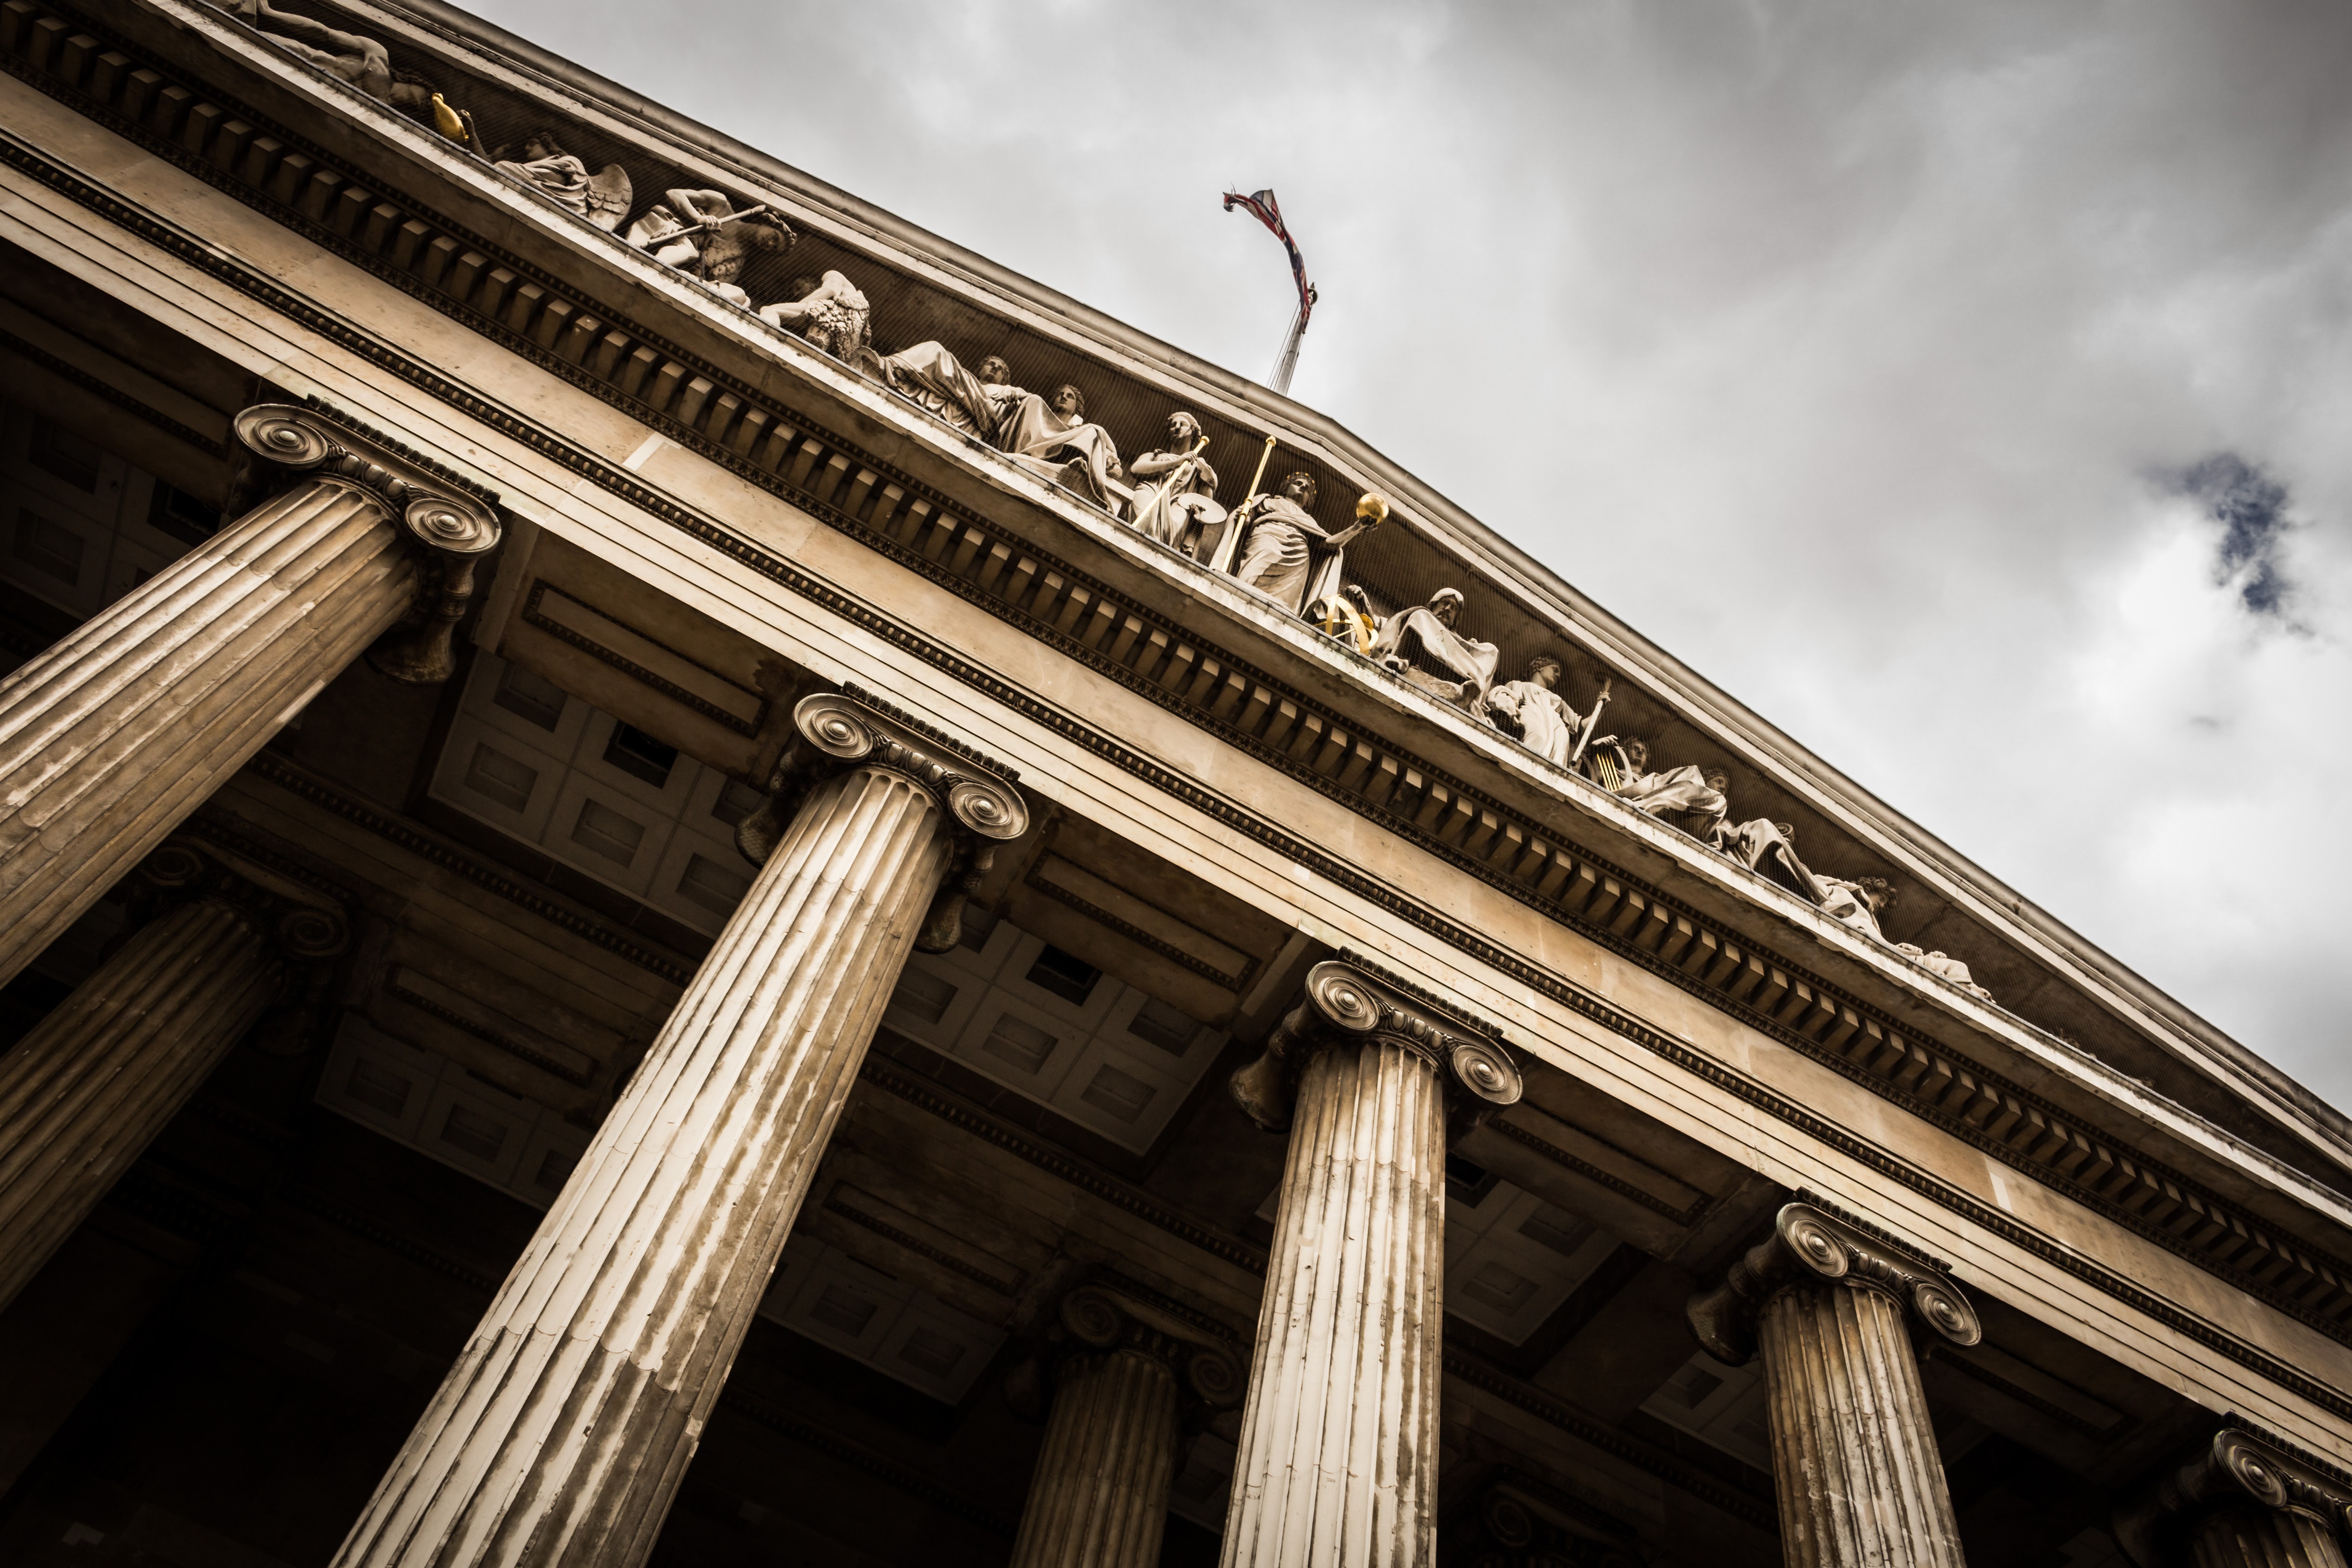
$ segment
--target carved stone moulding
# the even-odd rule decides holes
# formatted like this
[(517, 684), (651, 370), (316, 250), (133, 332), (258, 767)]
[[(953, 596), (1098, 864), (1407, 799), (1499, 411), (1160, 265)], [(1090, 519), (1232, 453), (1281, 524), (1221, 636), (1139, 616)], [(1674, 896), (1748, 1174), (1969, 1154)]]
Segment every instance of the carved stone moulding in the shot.
[(992, 864), (995, 845), (1021, 837), (1030, 825), (1029, 808), (1015, 784), (1018, 773), (854, 685), (839, 692), (819, 692), (804, 698), (793, 710), (799, 743), (787, 749), (769, 782), (767, 800), (737, 825), (738, 849), (754, 865), (763, 865), (775, 847), (799, 803), (816, 785), (854, 767), (877, 768), (907, 778), (937, 800), (956, 839), (956, 855), (916, 939), (918, 951), (940, 953), (957, 945), (962, 910)]
[(1816, 1203), (1801, 1201), (1786, 1205), (1776, 1213), (1769, 1235), (1732, 1264), (1722, 1285), (1692, 1297), (1686, 1310), (1690, 1325), (1706, 1352), (1728, 1365), (1743, 1365), (1756, 1354), (1758, 1319), (1766, 1302), (1785, 1289), (1833, 1284), (1877, 1290), (1906, 1307), (1911, 1319), (1958, 1347), (1973, 1346), (1982, 1339), (1981, 1326), (1971, 1305), (1940, 1266), (1918, 1256), (1864, 1225), (1835, 1215)]
[(279, 999), (255, 1025), (252, 1042), (270, 1056), (298, 1056), (309, 1049), (319, 1031), (336, 961), (349, 950), (352, 928), (345, 910), (293, 897), (255, 882), (205, 845), (176, 837), (157, 847), (140, 865), (128, 883), (133, 920), (142, 925), (184, 904), (204, 902), (228, 909), (267, 942), (279, 962)]
[(439, 684), (456, 673), (454, 633), (473, 595), (476, 563), (499, 544), (502, 531), (495, 507), (425, 459), (320, 408), (263, 403), (236, 415), (233, 426), (237, 440), (259, 458), (282, 468), (363, 491), (383, 506), (425, 560), (417, 605), (408, 616), (366, 652), (371, 667), (406, 684)]
[(2352, 1484), (2278, 1439), (2255, 1432), (2231, 1415), (2219, 1431), (2160, 1471), (2155, 1480), (2116, 1510), (2111, 1528), (2126, 1556), (2140, 1568), (2181, 1568), (2187, 1564), (2233, 1564), (2243, 1555), (2230, 1540), (2208, 1541), (2209, 1537), (2269, 1536), (2259, 1561), (2286, 1568), (2342, 1568), (2352, 1536)]
[(1517, 1101), (1525, 1089), (1521, 1069), (1499, 1026), (1475, 1018), (1356, 955), (1346, 952), (1315, 965), (1307, 975), (1302, 1002), (1276, 1026), (1260, 1058), (1234, 1071), (1230, 1090), (1242, 1110), (1263, 1130), (1281, 1132), (1288, 1128), (1300, 1069), (1318, 1051), (1346, 1046), (1390, 1044), (1433, 1062), (1449, 1089), (1454, 1120), (1467, 1122)]

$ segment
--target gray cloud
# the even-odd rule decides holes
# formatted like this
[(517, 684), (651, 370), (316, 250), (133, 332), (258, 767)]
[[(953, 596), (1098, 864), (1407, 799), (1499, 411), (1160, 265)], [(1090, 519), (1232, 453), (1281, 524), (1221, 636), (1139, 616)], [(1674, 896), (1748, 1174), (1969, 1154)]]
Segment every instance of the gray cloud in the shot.
[[(1279, 247), (1218, 194), (1275, 186), (1322, 293), (1293, 393), (1343, 420), (1873, 788), (2320, 1091), (2352, 1105), (2352, 968), (2334, 909), (2352, 864), (2330, 783), (2352, 770), (2352, 655), (2347, 654), (2352, 395), (2352, 8), (2275, 0), (2061, 6), (2020, 0), (1948, 6), (1841, 0), (1269, 6), (1208, 0), (1180, 12), (1075, 1), (647, 7), (604, 0), (498, 0), (492, 17), (895, 211), (1246, 375), (1265, 375), (1292, 308)], [(2239, 454), (2252, 490), (2154, 485), (2209, 454)], [(2270, 509), (2217, 517), (2268, 483), (2294, 500)], [(2284, 584), (2301, 637), (2276, 637)]]
[(2260, 616), (2284, 616), (2288, 589), (2279, 557), (2288, 522), (2288, 491), (2234, 453), (2217, 453), (2164, 478), (2176, 490), (2200, 502), (2221, 531), (2217, 552), (2217, 577), (2234, 587), (2243, 606)]

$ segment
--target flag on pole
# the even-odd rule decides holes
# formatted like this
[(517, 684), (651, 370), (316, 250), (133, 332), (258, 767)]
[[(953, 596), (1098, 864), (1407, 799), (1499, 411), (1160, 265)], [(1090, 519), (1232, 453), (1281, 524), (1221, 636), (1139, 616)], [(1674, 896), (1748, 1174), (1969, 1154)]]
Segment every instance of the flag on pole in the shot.
[(1270, 188), (1247, 195), (1228, 192), (1223, 197), (1223, 209), (1229, 211), (1238, 205), (1248, 211), (1275, 235), (1287, 252), (1299, 299), (1298, 327), (1302, 331), (1315, 301), (1315, 292), (1308, 281), (1300, 251), (1283, 221), (1274, 192)]

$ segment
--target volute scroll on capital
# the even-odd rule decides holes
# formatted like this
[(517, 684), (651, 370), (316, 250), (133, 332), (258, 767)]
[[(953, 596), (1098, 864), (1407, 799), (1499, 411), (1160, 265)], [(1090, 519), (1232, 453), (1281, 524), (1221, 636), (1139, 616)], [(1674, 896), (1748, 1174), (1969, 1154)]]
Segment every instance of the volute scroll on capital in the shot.
[(344, 480), (378, 497), (417, 543), (448, 555), (468, 557), (485, 554), (499, 543), (501, 530), (495, 507), (427, 468), (425, 461), (361, 432), (317, 409), (287, 404), (262, 404), (241, 410), (233, 419), (236, 437), (256, 455), (279, 467)]
[(2275, 1438), (2250, 1430), (2234, 1416), (2189, 1454), (2168, 1464), (2151, 1484), (2116, 1510), (2111, 1530), (2126, 1557), (2139, 1568), (2177, 1568), (2190, 1562), (2190, 1542), (2201, 1522), (2237, 1508), (2303, 1514), (2321, 1525), (2340, 1545), (2352, 1545), (2352, 1484)]
[(1057, 1315), (1070, 1351), (1111, 1352), (1124, 1350), (1149, 1356), (1167, 1365), (1189, 1400), (1206, 1411), (1227, 1409), (1239, 1405), (1246, 1394), (1247, 1371), (1244, 1360), (1232, 1350), (1193, 1333), (1180, 1331), (1165, 1317), (1104, 1287), (1086, 1284), (1071, 1291), (1061, 1300)]
[(1742, 1365), (1756, 1354), (1758, 1319), (1766, 1302), (1785, 1289), (1830, 1284), (1875, 1290), (1906, 1306), (1911, 1318), (1948, 1342), (1963, 1349), (1979, 1342), (1983, 1331), (1974, 1308), (1941, 1268), (1855, 1222), (1846, 1220), (1811, 1202), (1798, 1201), (1783, 1205), (1775, 1215), (1770, 1234), (1731, 1265), (1723, 1284), (1693, 1296), (1685, 1310), (1691, 1327), (1706, 1352), (1728, 1365)]
[(1265, 1131), (1282, 1131), (1288, 1128), (1299, 1073), (1316, 1052), (1345, 1044), (1387, 1043), (1411, 1051), (1433, 1064), (1446, 1082), (1457, 1114), (1473, 1120), (1518, 1101), (1524, 1090), (1523, 1074), (1499, 1027), (1474, 1019), (1350, 953), (1315, 964), (1305, 980), (1303, 1000), (1276, 1026), (1260, 1058), (1234, 1071), (1230, 1087), (1239, 1107)]

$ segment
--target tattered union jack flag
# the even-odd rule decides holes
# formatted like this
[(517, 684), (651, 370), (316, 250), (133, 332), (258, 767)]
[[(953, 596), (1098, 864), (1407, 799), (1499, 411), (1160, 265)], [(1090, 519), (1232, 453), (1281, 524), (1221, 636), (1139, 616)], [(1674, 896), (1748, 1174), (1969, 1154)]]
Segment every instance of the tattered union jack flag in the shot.
[(1287, 251), (1299, 298), (1298, 329), (1303, 329), (1316, 300), (1316, 292), (1307, 280), (1301, 252), (1284, 224), (1274, 191), (1267, 189), (1246, 195), (1230, 192), (1223, 195), (1223, 209), (1229, 211), (1238, 205), (1251, 213), (1278, 238)]

